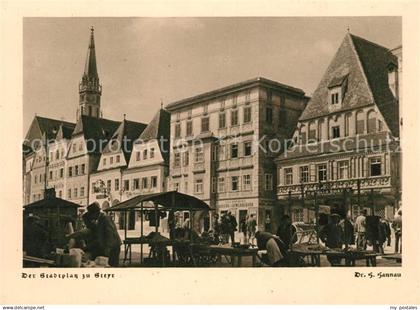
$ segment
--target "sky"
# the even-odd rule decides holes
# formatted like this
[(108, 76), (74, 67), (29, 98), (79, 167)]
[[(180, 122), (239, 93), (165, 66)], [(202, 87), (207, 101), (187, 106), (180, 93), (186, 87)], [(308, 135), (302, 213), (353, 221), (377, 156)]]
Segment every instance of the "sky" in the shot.
[(401, 17), (266, 17), (180, 18), (23, 18), (23, 135), (25, 135), (35, 114), (41, 116), (75, 122), (78, 105), (78, 85), (81, 79), (87, 52), (91, 26), (95, 27), (95, 42), (98, 72), (103, 89), (101, 101), (103, 117), (121, 121), (125, 113), (130, 120), (148, 123), (159, 109), (161, 101), (165, 105), (172, 102), (252, 78), (263, 77), (303, 89), (308, 96), (312, 94), (348, 30), (354, 34), (389, 48), (401, 45), (402, 39)]

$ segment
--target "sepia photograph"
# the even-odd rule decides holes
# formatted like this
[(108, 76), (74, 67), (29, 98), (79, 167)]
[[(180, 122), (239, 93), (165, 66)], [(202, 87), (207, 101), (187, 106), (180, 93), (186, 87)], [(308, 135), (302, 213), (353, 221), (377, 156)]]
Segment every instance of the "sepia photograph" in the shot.
[(403, 108), (402, 89), (403, 57), (401, 16), (365, 16), (361, 17), (83, 17), (24, 17), (23, 25), (22, 234), (22, 267), (120, 268), (131, 267), (203, 268), (244, 267), (268, 268), (402, 267), (402, 164)]

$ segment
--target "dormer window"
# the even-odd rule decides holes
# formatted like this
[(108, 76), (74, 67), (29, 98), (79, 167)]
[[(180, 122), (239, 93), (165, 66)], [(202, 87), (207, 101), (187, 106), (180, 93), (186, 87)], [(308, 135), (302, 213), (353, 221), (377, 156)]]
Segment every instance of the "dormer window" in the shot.
[(335, 77), (330, 81), (328, 85), (329, 93), (329, 103), (332, 108), (341, 107), (342, 102), (344, 98), (346, 90), (347, 90), (347, 79), (348, 75), (343, 76)]

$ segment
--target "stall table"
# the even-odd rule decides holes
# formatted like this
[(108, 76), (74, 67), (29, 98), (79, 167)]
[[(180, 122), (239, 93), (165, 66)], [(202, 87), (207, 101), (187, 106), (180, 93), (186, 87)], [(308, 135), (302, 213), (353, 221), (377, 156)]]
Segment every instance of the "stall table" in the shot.
[[(210, 253), (218, 256), (220, 261), (222, 255), (225, 257), (229, 263), (231, 263), (232, 267), (242, 267), (242, 257), (252, 256), (252, 267), (256, 267), (256, 261), (258, 250), (257, 248), (234, 248), (229, 246), (221, 245), (210, 245), (209, 247)], [(235, 266), (235, 258), (237, 258), (237, 263)], [(230, 261), (226, 258), (230, 257)]]

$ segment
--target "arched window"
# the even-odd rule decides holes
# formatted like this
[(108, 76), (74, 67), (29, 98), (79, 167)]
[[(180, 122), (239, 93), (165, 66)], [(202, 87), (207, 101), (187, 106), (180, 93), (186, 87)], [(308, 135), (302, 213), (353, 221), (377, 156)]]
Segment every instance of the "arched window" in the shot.
[(300, 143), (302, 144), (306, 144), (307, 136), (306, 130), (306, 126), (304, 125), (303, 124), (300, 128)]
[(372, 110), (370, 110), (367, 114), (367, 132), (370, 133), (374, 133), (377, 131), (376, 124), (376, 111)]
[(344, 132), (345, 136), (349, 136), (350, 134), (350, 125), (351, 117), (351, 113), (347, 113), (345, 116), (345, 130)]
[(365, 120), (363, 111), (358, 111), (356, 114), (356, 134), (363, 134), (365, 129)]
[(308, 139), (310, 142), (314, 142), (316, 139), (316, 127), (314, 122), (312, 120), (310, 123), (309, 121), (308, 128)]

